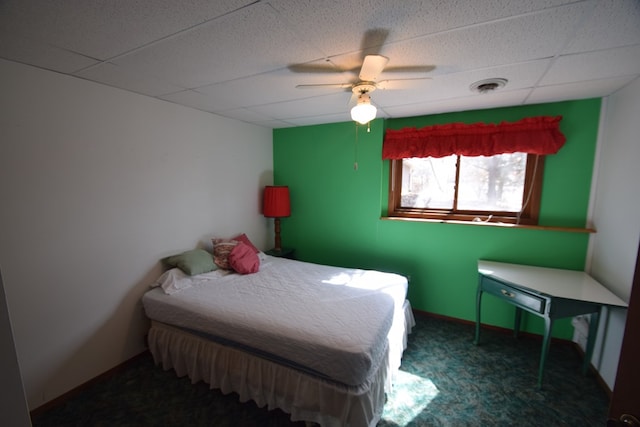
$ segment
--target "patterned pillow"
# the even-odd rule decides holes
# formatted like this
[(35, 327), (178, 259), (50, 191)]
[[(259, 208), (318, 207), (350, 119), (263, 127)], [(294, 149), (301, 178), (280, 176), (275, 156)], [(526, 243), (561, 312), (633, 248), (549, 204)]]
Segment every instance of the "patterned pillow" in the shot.
[(214, 262), (219, 268), (228, 270), (232, 269), (229, 263), (228, 257), (231, 252), (238, 243), (238, 241), (231, 239), (225, 239), (215, 238), (212, 239), (213, 247)]
[(251, 274), (259, 271), (260, 261), (257, 254), (252, 247), (242, 242), (238, 242), (229, 255), (228, 258), (229, 263), (233, 270), (240, 274)]

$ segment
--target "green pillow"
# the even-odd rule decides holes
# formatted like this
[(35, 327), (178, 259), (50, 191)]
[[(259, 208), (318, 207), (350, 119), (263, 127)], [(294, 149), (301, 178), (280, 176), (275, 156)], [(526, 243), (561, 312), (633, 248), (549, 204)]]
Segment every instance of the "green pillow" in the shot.
[(212, 271), (218, 269), (214, 262), (212, 254), (202, 249), (194, 249), (172, 256), (166, 257), (161, 261), (168, 266), (180, 268), (185, 273), (189, 275), (196, 275)]

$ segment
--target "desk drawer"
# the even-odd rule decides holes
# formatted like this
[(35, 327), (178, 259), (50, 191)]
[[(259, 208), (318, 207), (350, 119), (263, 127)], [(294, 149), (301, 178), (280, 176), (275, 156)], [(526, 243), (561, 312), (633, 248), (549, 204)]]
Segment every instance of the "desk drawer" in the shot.
[(545, 310), (546, 299), (534, 294), (497, 281), (485, 276), (482, 276), (482, 287), (483, 291), (487, 292), (520, 307), (543, 314)]

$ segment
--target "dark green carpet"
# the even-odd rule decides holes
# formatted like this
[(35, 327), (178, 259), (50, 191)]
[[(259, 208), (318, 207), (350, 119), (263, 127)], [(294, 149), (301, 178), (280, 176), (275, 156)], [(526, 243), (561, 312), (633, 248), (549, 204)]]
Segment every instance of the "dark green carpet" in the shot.
[[(537, 368), (541, 344), (540, 340), (525, 337), (516, 340), (506, 333), (482, 330), (481, 347), (472, 344), (474, 330), (472, 326), (429, 317), (418, 317), (406, 351), (396, 387), (389, 397), (379, 427), (418, 426), (605, 426), (609, 399), (592, 374), (586, 377), (581, 374), (581, 358), (571, 345), (552, 343), (546, 367), (543, 390), (536, 390)], [(37, 427), (54, 426), (296, 426), (305, 423), (291, 423), (286, 413), (258, 408), (253, 402), (240, 404), (236, 394), (224, 395), (202, 383), (192, 385), (188, 378), (177, 378), (173, 371), (164, 371), (154, 365), (149, 354), (137, 359), (118, 374), (97, 382), (63, 403), (33, 417), (33, 425)]]

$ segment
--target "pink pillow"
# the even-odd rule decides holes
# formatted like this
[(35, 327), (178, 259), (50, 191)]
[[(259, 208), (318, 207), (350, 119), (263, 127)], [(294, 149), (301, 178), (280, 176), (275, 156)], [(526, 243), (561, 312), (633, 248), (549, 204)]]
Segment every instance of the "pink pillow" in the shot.
[(242, 242), (250, 246), (255, 253), (258, 253), (259, 251), (246, 235), (247, 234), (243, 233), (233, 238), (233, 240), (237, 241)]
[(228, 257), (229, 263), (232, 269), (241, 274), (250, 274), (258, 272), (260, 264), (259, 258), (252, 248), (252, 247), (240, 241), (232, 250)]

